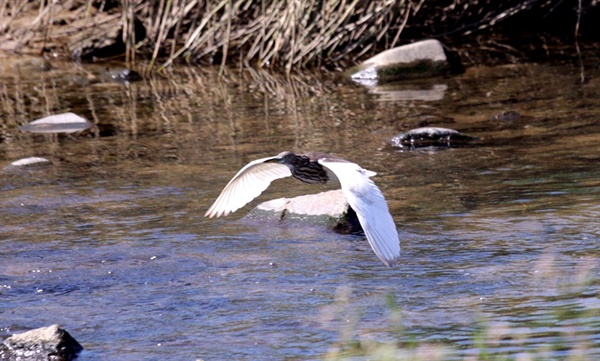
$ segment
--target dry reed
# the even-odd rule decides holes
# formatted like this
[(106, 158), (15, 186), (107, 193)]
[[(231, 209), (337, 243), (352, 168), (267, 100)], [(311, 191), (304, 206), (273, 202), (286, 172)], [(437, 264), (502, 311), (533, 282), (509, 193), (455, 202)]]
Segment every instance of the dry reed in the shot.
[[(221, 0), (67, 0), (59, 3), (42, 0), (0, 0), (0, 50), (21, 51), (25, 49), (35, 52), (49, 51), (81, 56), (92, 54), (104, 46), (118, 44), (117, 50), (133, 63), (137, 57), (151, 60), (151, 67), (161, 61), (161, 68), (182, 60), (192, 63), (207, 63), (224, 65), (231, 62), (262, 67), (282, 67), (289, 73), (293, 68), (346, 66), (373, 52), (398, 45), (407, 29), (411, 38), (430, 36), (464, 36), (495, 26), (502, 21), (528, 11), (537, 11), (537, 15), (554, 12), (561, 6), (565, 6), (561, 0), (509, 0), (501, 2), (490, 0), (451, 0), (436, 2), (421, 0)], [(569, 8), (577, 18), (577, 24), (582, 13), (598, 4), (597, 0), (590, 3)]]

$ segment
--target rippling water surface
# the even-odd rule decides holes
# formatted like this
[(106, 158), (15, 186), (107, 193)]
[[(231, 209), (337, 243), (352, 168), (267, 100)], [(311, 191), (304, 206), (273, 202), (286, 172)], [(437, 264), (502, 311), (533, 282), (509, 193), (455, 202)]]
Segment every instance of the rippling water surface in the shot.
[[(0, 167), (24, 157), (41, 156), (53, 161), (51, 166), (0, 171), (0, 336), (59, 323), (85, 347), (80, 360), (312, 360), (338, 356), (346, 349), (391, 346), (410, 350), (412, 342), (446, 350), (446, 359), (463, 359), (483, 353), (513, 357), (530, 353), (544, 359), (596, 360), (600, 355), (600, 81), (599, 73), (588, 73), (589, 82), (579, 85), (579, 69), (568, 65), (515, 65), (492, 68), (473, 68), (458, 76), (369, 89), (330, 77), (306, 75), (287, 78), (258, 73), (230, 71), (222, 80), (211, 70), (182, 68), (129, 85), (93, 81), (94, 68), (57, 67), (49, 72), (14, 71), (3, 73), (0, 91)], [(202, 215), (231, 177), (248, 161), (283, 150), (333, 152), (379, 173), (374, 179), (386, 197), (398, 227), (403, 251), (399, 266), (384, 268), (361, 236), (336, 234), (326, 228), (287, 223), (265, 225), (242, 218), (256, 202), (228, 217), (207, 220)], [(403, 151), (390, 147), (388, 140), (397, 133), (425, 125), (452, 128), (481, 139), (473, 147)], [(73, 135), (37, 135), (20, 132), (17, 127), (48, 114), (74, 111), (95, 123), (91, 131)], [(323, 191), (290, 179), (275, 182), (258, 200)], [(509, 110), (522, 114), (517, 120), (492, 118)]]

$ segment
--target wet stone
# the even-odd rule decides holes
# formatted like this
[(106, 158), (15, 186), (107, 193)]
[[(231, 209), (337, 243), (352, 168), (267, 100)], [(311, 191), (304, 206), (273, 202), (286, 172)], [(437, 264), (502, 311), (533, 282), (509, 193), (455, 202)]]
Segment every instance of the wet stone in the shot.
[(19, 360), (36, 361), (67, 361), (75, 359), (79, 353), (84, 349), (67, 331), (56, 325), (31, 330), (20, 334), (16, 334), (6, 339), (0, 346), (0, 360), (6, 360), (15, 361)]
[(409, 132), (399, 134), (391, 139), (391, 144), (393, 147), (413, 149), (413, 148), (428, 147), (453, 147), (469, 145), (477, 141), (478, 138), (466, 135), (452, 129), (437, 127), (423, 127), (410, 130)]

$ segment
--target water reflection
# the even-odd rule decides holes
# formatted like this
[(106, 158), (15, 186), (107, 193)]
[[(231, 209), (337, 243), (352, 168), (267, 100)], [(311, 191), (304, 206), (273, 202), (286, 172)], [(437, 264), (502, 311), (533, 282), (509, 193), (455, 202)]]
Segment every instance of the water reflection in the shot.
[(423, 89), (419, 89), (422, 87), (413, 84), (403, 87), (397, 84), (392, 84), (385, 86), (376, 86), (368, 87), (370, 93), (378, 95), (380, 100), (387, 101), (439, 101), (443, 99), (448, 86), (445, 84), (432, 84), (429, 88)]
[[(548, 349), (542, 357), (560, 359), (586, 348), (584, 359), (594, 359), (600, 354), (598, 333), (598, 245), (600, 205), (598, 83), (579, 87), (569, 67), (524, 65), (472, 70), (444, 81), (448, 86), (440, 100), (395, 99), (326, 76), (298, 75), (287, 78), (257, 72), (230, 70), (222, 80), (211, 70), (184, 68), (127, 85), (96, 81), (94, 68), (68, 69), (59, 66), (30, 78), (18, 73), (5, 77), (0, 88), (0, 165), (34, 155), (52, 160), (53, 166), (0, 173), (0, 238), (5, 246), (0, 258), (1, 328), (5, 334), (59, 322), (85, 346), (82, 359), (158, 359), (166, 357), (251, 360), (265, 358), (318, 359), (348, 341), (404, 342), (408, 334), (423, 342), (441, 342), (461, 348), (455, 359), (477, 354), (473, 333), (487, 332), (489, 353), (512, 356), (550, 344), (563, 344), (562, 350)], [(399, 230), (404, 252), (400, 266), (387, 270), (374, 259), (364, 238), (286, 223), (274, 228), (234, 218), (206, 221), (202, 215), (234, 173), (250, 160), (287, 149), (295, 151), (320, 150), (336, 153), (379, 173), (375, 180), (387, 198)], [(387, 144), (392, 135), (421, 126), (447, 126), (484, 139), (480, 147), (431, 151), (398, 152)], [(77, 135), (34, 135), (20, 132), (17, 127), (47, 114), (73, 111), (94, 122), (94, 130)], [(260, 200), (289, 195), (290, 182), (276, 182)], [(510, 109), (524, 116), (508, 122), (491, 118)], [(385, 302), (388, 294), (396, 301), (401, 321), (394, 321), (395, 311)], [(299, 194), (315, 192), (314, 186), (292, 184)], [(491, 328), (480, 331), (480, 319)], [(406, 334), (397, 336), (398, 322)]]

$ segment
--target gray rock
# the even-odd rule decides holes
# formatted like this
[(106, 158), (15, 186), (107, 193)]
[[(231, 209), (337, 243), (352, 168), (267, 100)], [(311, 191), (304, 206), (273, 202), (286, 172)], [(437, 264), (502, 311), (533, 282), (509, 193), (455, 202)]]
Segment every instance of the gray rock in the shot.
[(391, 139), (391, 145), (400, 148), (408, 148), (410, 149), (422, 147), (447, 147), (460, 146), (476, 142), (478, 138), (469, 136), (452, 129), (436, 127), (423, 127), (410, 130), (409, 132), (399, 134)]
[(429, 39), (401, 46), (387, 50), (365, 61), (356, 67), (350, 70), (350, 75), (351, 79), (363, 85), (372, 86), (382, 82), (387, 82), (401, 79), (420, 78), (433, 76), (441, 74), (450, 70), (450, 65), (445, 51), (441, 43), (437, 40)]
[(20, 334), (16, 334), (6, 339), (0, 347), (0, 360), (4, 360), (15, 361), (19, 360), (36, 361), (66, 361), (75, 359), (79, 353), (83, 348), (68, 332), (56, 325), (35, 329)]
[(250, 219), (273, 220), (288, 220), (313, 224), (331, 226), (337, 231), (345, 233), (360, 231), (360, 226), (354, 212), (349, 206), (341, 189), (314, 194), (301, 196), (290, 198), (280, 198), (264, 202), (255, 207), (245, 218)]

